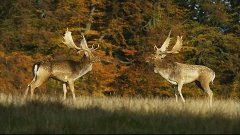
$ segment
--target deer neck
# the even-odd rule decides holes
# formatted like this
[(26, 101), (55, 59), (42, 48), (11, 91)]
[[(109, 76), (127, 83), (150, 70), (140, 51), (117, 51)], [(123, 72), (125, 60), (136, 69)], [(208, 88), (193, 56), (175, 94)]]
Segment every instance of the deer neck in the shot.
[(79, 67), (79, 69), (77, 73), (76, 77), (74, 77), (74, 81), (75, 80), (84, 75), (90, 71), (92, 70), (92, 66), (93, 62), (92, 61), (88, 56), (84, 55), (81, 59), (79, 63), (78, 69)]
[(92, 53), (89, 53), (85, 52), (84, 57), (90, 61), (90, 62), (94, 63), (99, 61), (99, 58), (94, 56)]
[(80, 65), (82, 68), (92, 66), (93, 62), (92, 57), (91, 57), (84, 55), (81, 59), (79, 65), (80, 63)]
[(170, 60), (160, 59), (159, 60), (155, 60), (154, 63), (155, 68), (163, 70), (173, 70), (175, 65), (176, 65), (176, 62)]
[(161, 59), (159, 60), (155, 60), (154, 63), (154, 71), (155, 73), (159, 73), (161, 76), (167, 80), (169, 80), (169, 78), (171, 74), (174, 70), (174, 68), (176, 64), (175, 62), (167, 60)]

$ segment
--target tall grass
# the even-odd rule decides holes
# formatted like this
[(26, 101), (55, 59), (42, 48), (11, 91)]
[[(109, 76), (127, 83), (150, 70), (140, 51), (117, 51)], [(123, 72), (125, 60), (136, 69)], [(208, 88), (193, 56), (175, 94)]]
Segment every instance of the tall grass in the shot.
[(210, 107), (207, 100), (203, 99), (188, 99), (185, 104), (180, 102), (176, 103), (174, 99), (144, 98), (109, 97), (100, 97), (80, 96), (73, 102), (71, 98), (64, 101), (57, 97), (37, 97), (33, 100), (24, 100), (19, 96), (15, 96), (0, 94), (0, 132), (3, 133), (240, 133), (239, 124), (240, 126), (240, 106), (239, 101), (229, 100), (217, 100), (213, 102), (213, 106)]

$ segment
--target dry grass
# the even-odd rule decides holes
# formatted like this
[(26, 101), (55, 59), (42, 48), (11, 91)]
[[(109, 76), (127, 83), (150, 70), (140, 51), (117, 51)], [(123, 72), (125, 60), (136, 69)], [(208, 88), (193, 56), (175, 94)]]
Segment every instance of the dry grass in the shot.
[(99, 97), (79, 96), (74, 103), (71, 98), (64, 101), (56, 97), (37, 97), (33, 100), (22, 100), (21, 97), (1, 94), (0, 97), (0, 118), (1, 122), (0, 129), (1, 133), (240, 133), (240, 129), (238, 127), (240, 123), (240, 106), (239, 101), (229, 100), (218, 100), (214, 101), (213, 106), (209, 107), (207, 100), (200, 99), (196, 100), (190, 99), (184, 104), (180, 102), (176, 103), (174, 99), (144, 98), (105, 97)]

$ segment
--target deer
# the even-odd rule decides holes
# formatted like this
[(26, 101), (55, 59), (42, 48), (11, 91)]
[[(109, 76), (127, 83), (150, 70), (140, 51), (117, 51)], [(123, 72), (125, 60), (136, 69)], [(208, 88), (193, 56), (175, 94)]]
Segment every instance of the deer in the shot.
[(182, 94), (182, 88), (184, 84), (187, 84), (193, 82), (199, 82), (200, 84), (200, 88), (204, 90), (208, 95), (209, 97), (209, 101), (210, 105), (212, 105), (213, 95), (213, 93), (209, 85), (211, 81), (212, 85), (215, 77), (215, 72), (211, 69), (205, 66), (201, 65), (193, 65), (176, 62), (167, 59), (165, 58), (171, 54), (173, 55), (179, 53), (182, 47), (183, 40), (183, 36), (177, 36), (177, 39), (175, 44), (170, 51), (168, 51), (168, 47), (172, 38), (170, 37), (171, 33), (171, 29), (168, 35), (168, 36), (162, 45), (159, 49), (155, 44), (154, 47), (154, 51), (156, 52), (146, 59), (146, 62), (152, 62), (154, 66), (154, 72), (161, 75), (161, 76), (173, 85), (174, 85), (174, 90), (175, 94), (176, 102), (178, 102), (178, 96), (179, 94), (181, 98), (183, 103), (185, 103), (185, 100)]
[(79, 61), (68, 60), (48, 61), (43, 61), (33, 64), (32, 70), (33, 74), (33, 78), (31, 82), (27, 85), (27, 89), (25, 90), (24, 99), (26, 98), (29, 90), (30, 90), (31, 94), (31, 99), (33, 98), (34, 92), (35, 89), (40, 86), (50, 78), (52, 78), (59, 81), (63, 83), (63, 100), (66, 100), (67, 87), (68, 85), (72, 93), (73, 100), (75, 100), (76, 99), (74, 89), (74, 81), (91, 71), (93, 63), (100, 61), (98, 57), (94, 56), (93, 51), (95, 51), (98, 47), (99, 49), (99, 43), (96, 47), (94, 44), (89, 48), (83, 33), (81, 33), (82, 39), (80, 43), (80, 46), (77, 46), (74, 42), (71, 33), (68, 29), (66, 30), (63, 39), (64, 39), (63, 43), (69, 48), (77, 51), (77, 53), (84, 52), (84, 54), (80, 59)]

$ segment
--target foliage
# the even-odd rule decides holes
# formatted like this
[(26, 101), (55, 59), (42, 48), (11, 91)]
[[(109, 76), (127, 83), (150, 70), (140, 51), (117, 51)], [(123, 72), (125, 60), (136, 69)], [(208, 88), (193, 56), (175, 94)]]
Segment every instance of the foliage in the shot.
[[(94, 64), (93, 71), (76, 82), (76, 93), (83, 95), (90, 95), (103, 96), (105, 92), (111, 92), (120, 96), (150, 96), (173, 97), (173, 89), (168, 82), (158, 75), (153, 72), (153, 66), (145, 63), (145, 58), (152, 53), (154, 44), (160, 46), (165, 39), (170, 29), (172, 30), (172, 45), (176, 40), (176, 35), (183, 35), (184, 41), (182, 52), (172, 57), (177, 61), (192, 64), (199, 64), (207, 66), (213, 69), (216, 73), (216, 78), (213, 86), (211, 86), (216, 97), (225, 97), (240, 98), (240, 84), (239, 80), (240, 70), (239, 54), (240, 46), (240, 2), (232, 0), (223, 0), (219, 1), (213, 0), (204, 1), (188, 0), (149, 1), (141, 0), (117, 1), (119, 0), (63, 0), (2, 0), (0, 7), (0, 58), (1, 92), (8, 93), (22, 93), (32, 78), (31, 65), (35, 62), (43, 60), (64, 59), (72, 59), (77, 60), (80, 56), (68, 49), (63, 49), (62, 37), (67, 27), (72, 32), (75, 43), (80, 43), (80, 31), (85, 32), (87, 40), (90, 45), (99, 43), (101, 47), (96, 53), (100, 57), (114, 61), (112, 64), (100, 63)], [(52, 80), (42, 86), (38, 92), (48, 92), (53, 91), (62, 92), (62, 84)], [(190, 84), (183, 87), (183, 94), (189, 97), (196, 96), (202, 96), (203, 94), (194, 84)], [(130, 64), (123, 64), (118, 61), (122, 61), (133, 62)]]

